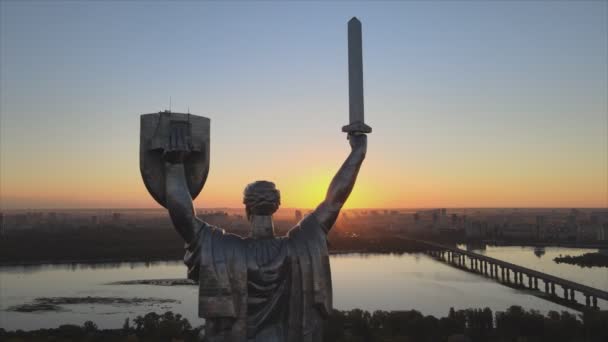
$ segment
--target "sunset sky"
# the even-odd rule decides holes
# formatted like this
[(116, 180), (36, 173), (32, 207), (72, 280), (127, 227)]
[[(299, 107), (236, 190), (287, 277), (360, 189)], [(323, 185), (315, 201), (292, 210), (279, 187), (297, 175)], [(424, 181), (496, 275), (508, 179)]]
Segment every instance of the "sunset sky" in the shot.
[(142, 183), (139, 170), (139, 115), (167, 109), (172, 97), (172, 110), (207, 116), (211, 119), (211, 166), (207, 185), (195, 202), (198, 207), (241, 207), (242, 188), (252, 180), (273, 180), (281, 191), (283, 207), (312, 207), (321, 201), (331, 178), (351, 149), (340, 128), (348, 121), (348, 92), (346, 22), (354, 15), (362, 20), (366, 118), (374, 131), (369, 137), (368, 154), (347, 207), (608, 207), (608, 2), (374, 2), (343, 3), (213, 2), (115, 2), (1, 1), (0, 10), (0, 208), (157, 207)]

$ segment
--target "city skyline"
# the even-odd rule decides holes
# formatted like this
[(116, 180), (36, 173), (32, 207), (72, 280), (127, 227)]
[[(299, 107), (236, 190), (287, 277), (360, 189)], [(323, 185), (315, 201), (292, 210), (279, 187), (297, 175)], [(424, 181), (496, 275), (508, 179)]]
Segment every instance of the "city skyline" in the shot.
[(608, 207), (608, 6), (607, 2), (455, 3), (221, 3), (41, 3), (0, 2), (0, 208), (158, 208), (146, 191), (138, 170), (139, 115), (168, 109), (171, 97), (171, 110), (208, 116), (211, 120), (211, 166), (206, 186), (194, 203), (201, 208), (241, 208), (244, 185), (260, 178), (274, 181), (282, 194), (283, 208), (312, 208), (321, 201), (334, 173), (350, 150), (340, 127), (348, 121), (346, 22), (354, 15), (362, 20), (366, 119), (375, 131), (369, 137), (368, 157), (346, 208)]

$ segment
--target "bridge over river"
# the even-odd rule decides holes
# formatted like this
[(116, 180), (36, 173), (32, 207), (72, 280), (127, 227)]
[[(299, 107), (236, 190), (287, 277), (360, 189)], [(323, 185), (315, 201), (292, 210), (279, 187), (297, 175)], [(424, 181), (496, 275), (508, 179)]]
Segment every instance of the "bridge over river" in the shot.
[[(598, 309), (597, 298), (608, 301), (608, 292), (558, 277), (507, 262), (472, 252), (428, 241), (413, 239), (409, 239), (429, 247), (426, 253), (438, 260), (459, 268), (488, 277), (508, 286), (534, 291), (539, 296), (579, 310), (592, 309)], [(586, 299), (584, 304), (576, 302), (575, 292), (579, 292)], [(563, 298), (556, 294), (556, 285), (560, 286), (563, 291)], [(544, 293), (539, 284), (539, 279), (544, 285)]]

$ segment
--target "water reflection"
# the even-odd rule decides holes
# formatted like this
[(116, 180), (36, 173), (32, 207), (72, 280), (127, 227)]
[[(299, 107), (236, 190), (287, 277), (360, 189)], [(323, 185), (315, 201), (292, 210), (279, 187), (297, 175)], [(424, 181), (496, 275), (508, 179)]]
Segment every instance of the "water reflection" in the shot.
[(545, 248), (543, 247), (535, 247), (534, 250), (534, 254), (539, 258), (541, 258), (545, 253)]
[[(82, 324), (86, 320), (93, 320), (101, 327), (120, 327), (126, 318), (133, 318), (151, 311), (162, 312), (169, 310), (183, 314), (195, 326), (201, 323), (196, 311), (198, 288), (192, 285), (171, 286), (103, 284), (123, 281), (149, 279), (185, 279), (186, 269), (181, 261), (156, 261), (100, 264), (76, 264), (0, 267), (0, 327), (7, 329), (31, 329), (45, 327), (54, 327), (66, 323)], [(568, 309), (520, 291), (503, 286), (487, 278), (459, 270), (434, 260), (422, 254), (339, 254), (330, 257), (334, 290), (334, 305), (337, 309), (394, 310), (415, 310), (440, 317), (446, 315), (451, 306), (457, 309), (489, 307), (493, 310), (503, 310), (512, 305), (520, 305), (525, 308), (543, 311)], [(557, 250), (547, 249), (545, 257), (538, 259), (531, 248), (490, 247), (482, 253), (532, 268), (541, 268), (548, 273), (567, 272), (575, 281), (584, 278), (595, 287), (608, 288), (608, 272), (598, 272), (594, 270), (566, 267), (564, 271), (561, 266), (572, 266), (554, 264), (551, 256), (557, 253), (572, 254), (571, 250), (563, 249)], [(159, 305), (66, 305), (67, 311), (48, 313), (19, 313), (3, 311), (8, 307), (33, 301), (36, 297), (58, 297), (63, 296), (82, 297), (86, 296), (107, 297), (150, 297), (173, 299), (174, 303)], [(608, 308), (607, 303), (601, 302), (599, 307)]]

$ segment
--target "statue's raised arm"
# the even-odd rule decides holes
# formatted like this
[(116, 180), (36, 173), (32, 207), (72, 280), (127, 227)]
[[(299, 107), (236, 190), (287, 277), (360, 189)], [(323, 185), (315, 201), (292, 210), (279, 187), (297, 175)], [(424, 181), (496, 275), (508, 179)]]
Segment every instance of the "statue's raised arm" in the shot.
[(351, 148), (351, 152), (331, 182), (324, 201), (315, 209), (314, 214), (322, 225), (327, 233), (334, 224), (342, 207), (351, 193), (354, 185), (361, 165), (365, 157), (367, 148), (367, 135), (362, 133), (352, 133), (348, 135)]
[(174, 226), (185, 242), (190, 243), (198, 230), (203, 223), (196, 216), (191, 195), (190, 194), (186, 180), (184, 161), (188, 156), (189, 152), (189, 145), (187, 139), (187, 133), (179, 126), (172, 129), (169, 141), (169, 147), (164, 153), (163, 158), (165, 162), (166, 200), (166, 207), (169, 213)]

